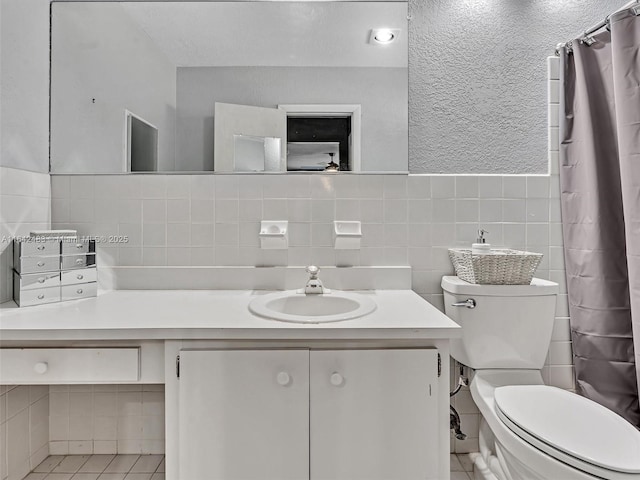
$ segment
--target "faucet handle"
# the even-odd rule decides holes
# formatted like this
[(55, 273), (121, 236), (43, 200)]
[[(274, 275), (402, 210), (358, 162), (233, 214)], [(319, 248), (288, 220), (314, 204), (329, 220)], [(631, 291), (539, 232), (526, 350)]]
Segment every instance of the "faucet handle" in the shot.
[(306, 272), (310, 274), (311, 278), (317, 278), (320, 268), (316, 266), (312, 265), (306, 267)]

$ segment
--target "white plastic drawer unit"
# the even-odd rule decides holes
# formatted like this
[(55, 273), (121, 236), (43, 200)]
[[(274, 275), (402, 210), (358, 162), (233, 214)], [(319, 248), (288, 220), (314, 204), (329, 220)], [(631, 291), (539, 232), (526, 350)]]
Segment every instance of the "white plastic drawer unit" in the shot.
[(6, 348), (0, 349), (0, 384), (63, 384), (86, 383), (118, 383), (137, 382), (140, 378), (140, 354), (138, 346), (130, 348)]

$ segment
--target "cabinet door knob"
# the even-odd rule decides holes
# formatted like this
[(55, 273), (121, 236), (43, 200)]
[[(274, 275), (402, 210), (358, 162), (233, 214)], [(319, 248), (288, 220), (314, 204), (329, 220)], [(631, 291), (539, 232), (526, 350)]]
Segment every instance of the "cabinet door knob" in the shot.
[(82, 249), (84, 245), (82, 244), (76, 244), (76, 248), (78, 249)]
[(339, 386), (343, 385), (344, 381), (344, 379), (342, 375), (336, 372), (334, 372), (330, 377), (330, 383), (334, 386)]
[(77, 289), (77, 294), (81, 294), (83, 293), (83, 289)]
[(34, 365), (34, 371), (38, 374), (43, 374), (47, 372), (48, 368), (48, 363), (46, 362), (39, 362)]
[(46, 264), (42, 261), (38, 261), (40, 262), (37, 262), (37, 266), (40, 267), (42, 267)]
[(78, 280), (82, 280), (83, 279), (83, 275), (82, 274), (78, 274), (77, 277)]
[(291, 380), (291, 376), (286, 372), (283, 371), (278, 373), (276, 379), (278, 384), (282, 386), (285, 386), (289, 384)]
[(37, 279), (38, 283), (43, 283), (45, 282), (45, 278), (43, 277), (41, 277)]
[(36, 247), (37, 249), (37, 250), (41, 251), (45, 249), (45, 246), (44, 245), (40, 245)]
[(76, 259), (75, 262), (78, 265), (82, 265), (84, 263), (84, 259)]
[(45, 297), (45, 295), (44, 294), (40, 294), (36, 297), (40, 300), (44, 299)]

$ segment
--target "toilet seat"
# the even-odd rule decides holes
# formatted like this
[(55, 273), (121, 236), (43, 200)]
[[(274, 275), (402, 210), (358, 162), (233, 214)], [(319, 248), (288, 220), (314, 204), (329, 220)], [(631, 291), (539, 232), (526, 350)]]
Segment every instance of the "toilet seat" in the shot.
[[(586, 398), (558, 388), (541, 385), (510, 385), (495, 388), (495, 410), (499, 418), (511, 431), (530, 444), (562, 462), (585, 472), (604, 478), (611, 478), (609, 474), (640, 474), (640, 433), (628, 422), (608, 409)], [(607, 439), (606, 444), (607, 448), (603, 449), (602, 437)]]

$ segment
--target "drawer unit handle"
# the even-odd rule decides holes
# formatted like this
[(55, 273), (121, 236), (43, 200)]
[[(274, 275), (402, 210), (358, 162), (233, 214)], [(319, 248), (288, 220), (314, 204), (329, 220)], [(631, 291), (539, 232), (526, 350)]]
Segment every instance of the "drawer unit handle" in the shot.
[(48, 363), (46, 362), (39, 362), (34, 365), (34, 371), (38, 374), (43, 374), (47, 372), (48, 368)]
[(78, 265), (82, 265), (84, 263), (84, 259), (76, 259), (75, 263)]
[(83, 289), (77, 289), (77, 294), (81, 294), (83, 293)]
[(81, 249), (85, 246), (82, 244), (76, 244), (76, 248), (79, 249)]
[(276, 379), (278, 384), (282, 386), (287, 386), (291, 381), (291, 376), (286, 372), (283, 371), (278, 373)]
[(43, 277), (41, 277), (37, 279), (38, 283), (43, 283), (45, 282), (45, 278)]
[(44, 299), (45, 297), (45, 295), (44, 294), (40, 294), (36, 297), (40, 300)]
[(37, 250), (41, 251), (45, 249), (45, 246), (44, 245), (40, 245), (36, 247), (37, 249)]
[(39, 267), (43, 267), (45, 264), (46, 263), (42, 261), (38, 261), (40, 262), (37, 262), (37, 266)]
[(338, 387), (343, 385), (344, 381), (344, 379), (342, 375), (336, 372), (334, 372), (330, 377), (330, 383), (334, 386)]
[(78, 280), (82, 280), (84, 278), (82, 274), (78, 274), (77, 277)]

